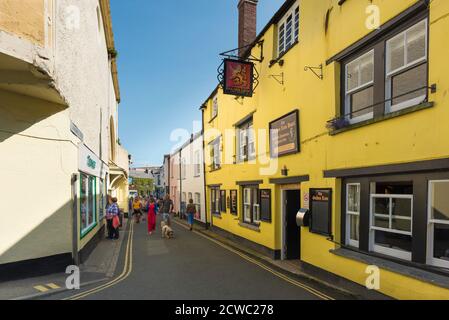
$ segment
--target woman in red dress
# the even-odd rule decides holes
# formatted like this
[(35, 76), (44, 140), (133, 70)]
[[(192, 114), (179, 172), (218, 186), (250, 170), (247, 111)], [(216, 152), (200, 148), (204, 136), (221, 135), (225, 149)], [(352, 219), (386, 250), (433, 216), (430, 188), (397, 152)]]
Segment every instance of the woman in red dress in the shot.
[(148, 208), (148, 220), (147, 218), (148, 226), (148, 234), (151, 235), (154, 230), (155, 232), (156, 224), (156, 205), (154, 199), (151, 199)]

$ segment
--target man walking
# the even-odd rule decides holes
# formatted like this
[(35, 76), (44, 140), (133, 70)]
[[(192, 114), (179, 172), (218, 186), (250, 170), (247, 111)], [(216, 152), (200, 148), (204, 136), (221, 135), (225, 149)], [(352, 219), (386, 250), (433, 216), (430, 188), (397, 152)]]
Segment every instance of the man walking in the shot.
[(162, 213), (163, 220), (169, 225), (170, 225), (170, 214), (173, 210), (174, 209), (173, 202), (170, 198), (171, 197), (167, 194), (163, 202)]

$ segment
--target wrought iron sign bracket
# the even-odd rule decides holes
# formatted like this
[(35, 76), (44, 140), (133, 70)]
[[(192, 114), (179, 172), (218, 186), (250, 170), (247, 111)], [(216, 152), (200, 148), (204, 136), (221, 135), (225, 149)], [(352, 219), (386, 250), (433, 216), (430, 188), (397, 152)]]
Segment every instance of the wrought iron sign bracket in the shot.
[(321, 64), (317, 67), (306, 66), (304, 69), (306, 72), (310, 70), (311, 71), (320, 79), (323, 80), (323, 65)]
[(282, 74), (276, 75), (269, 75), (270, 78), (272, 78), (277, 81), (280, 85), (284, 85), (284, 72), (280, 73)]
[(245, 60), (250, 61), (262, 62), (264, 60), (263, 49), (264, 40), (262, 40), (256, 43), (252, 43), (249, 45), (244, 46), (224, 52), (219, 54), (221, 57), (231, 59), (241, 59), (241, 58), (238, 53), (240, 52), (240, 50), (248, 48), (253, 47), (256, 45), (261, 48), (260, 57), (256, 57), (251, 54), (247, 57), (246, 56)]

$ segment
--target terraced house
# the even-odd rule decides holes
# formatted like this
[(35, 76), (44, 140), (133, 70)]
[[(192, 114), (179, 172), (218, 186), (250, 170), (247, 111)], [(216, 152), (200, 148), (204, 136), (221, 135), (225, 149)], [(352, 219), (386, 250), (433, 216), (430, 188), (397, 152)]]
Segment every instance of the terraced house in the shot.
[[(204, 128), (208, 219), (215, 230), (278, 259), (293, 259), (318, 272), (329, 272), (364, 286), (374, 264), (380, 272), (379, 283), (374, 282), (373, 288), (395, 298), (449, 299), (449, 145), (448, 134), (449, 102), (447, 96), (449, 85), (449, 65), (446, 60), (449, 45), (445, 38), (449, 25), (449, 2), (444, 0), (371, 0), (287, 0), (263, 30), (256, 36), (255, 20), (257, 0), (240, 0), (239, 59), (254, 62), (256, 86), (253, 96), (244, 98), (225, 94), (221, 85), (216, 88), (202, 106)], [(301, 228), (297, 227), (296, 215), (301, 208), (304, 214)]]

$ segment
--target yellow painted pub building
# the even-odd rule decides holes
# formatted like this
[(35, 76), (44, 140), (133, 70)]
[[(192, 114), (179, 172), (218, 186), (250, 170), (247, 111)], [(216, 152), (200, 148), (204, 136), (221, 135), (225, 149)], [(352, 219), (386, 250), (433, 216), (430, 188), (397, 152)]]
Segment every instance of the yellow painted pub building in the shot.
[[(295, 260), (366, 286), (370, 265), (380, 269), (379, 284), (374, 288), (384, 294), (401, 299), (449, 299), (449, 65), (448, 60), (449, 1), (385, 0), (287, 0), (259, 35), (255, 33), (256, 0), (240, 0), (239, 5), (239, 58), (254, 63), (254, 92), (250, 98), (224, 93), (222, 84), (216, 88), (202, 106), (205, 145), (207, 210), (212, 228), (276, 259)], [(306, 212), (301, 228), (297, 226), (297, 212)]]

